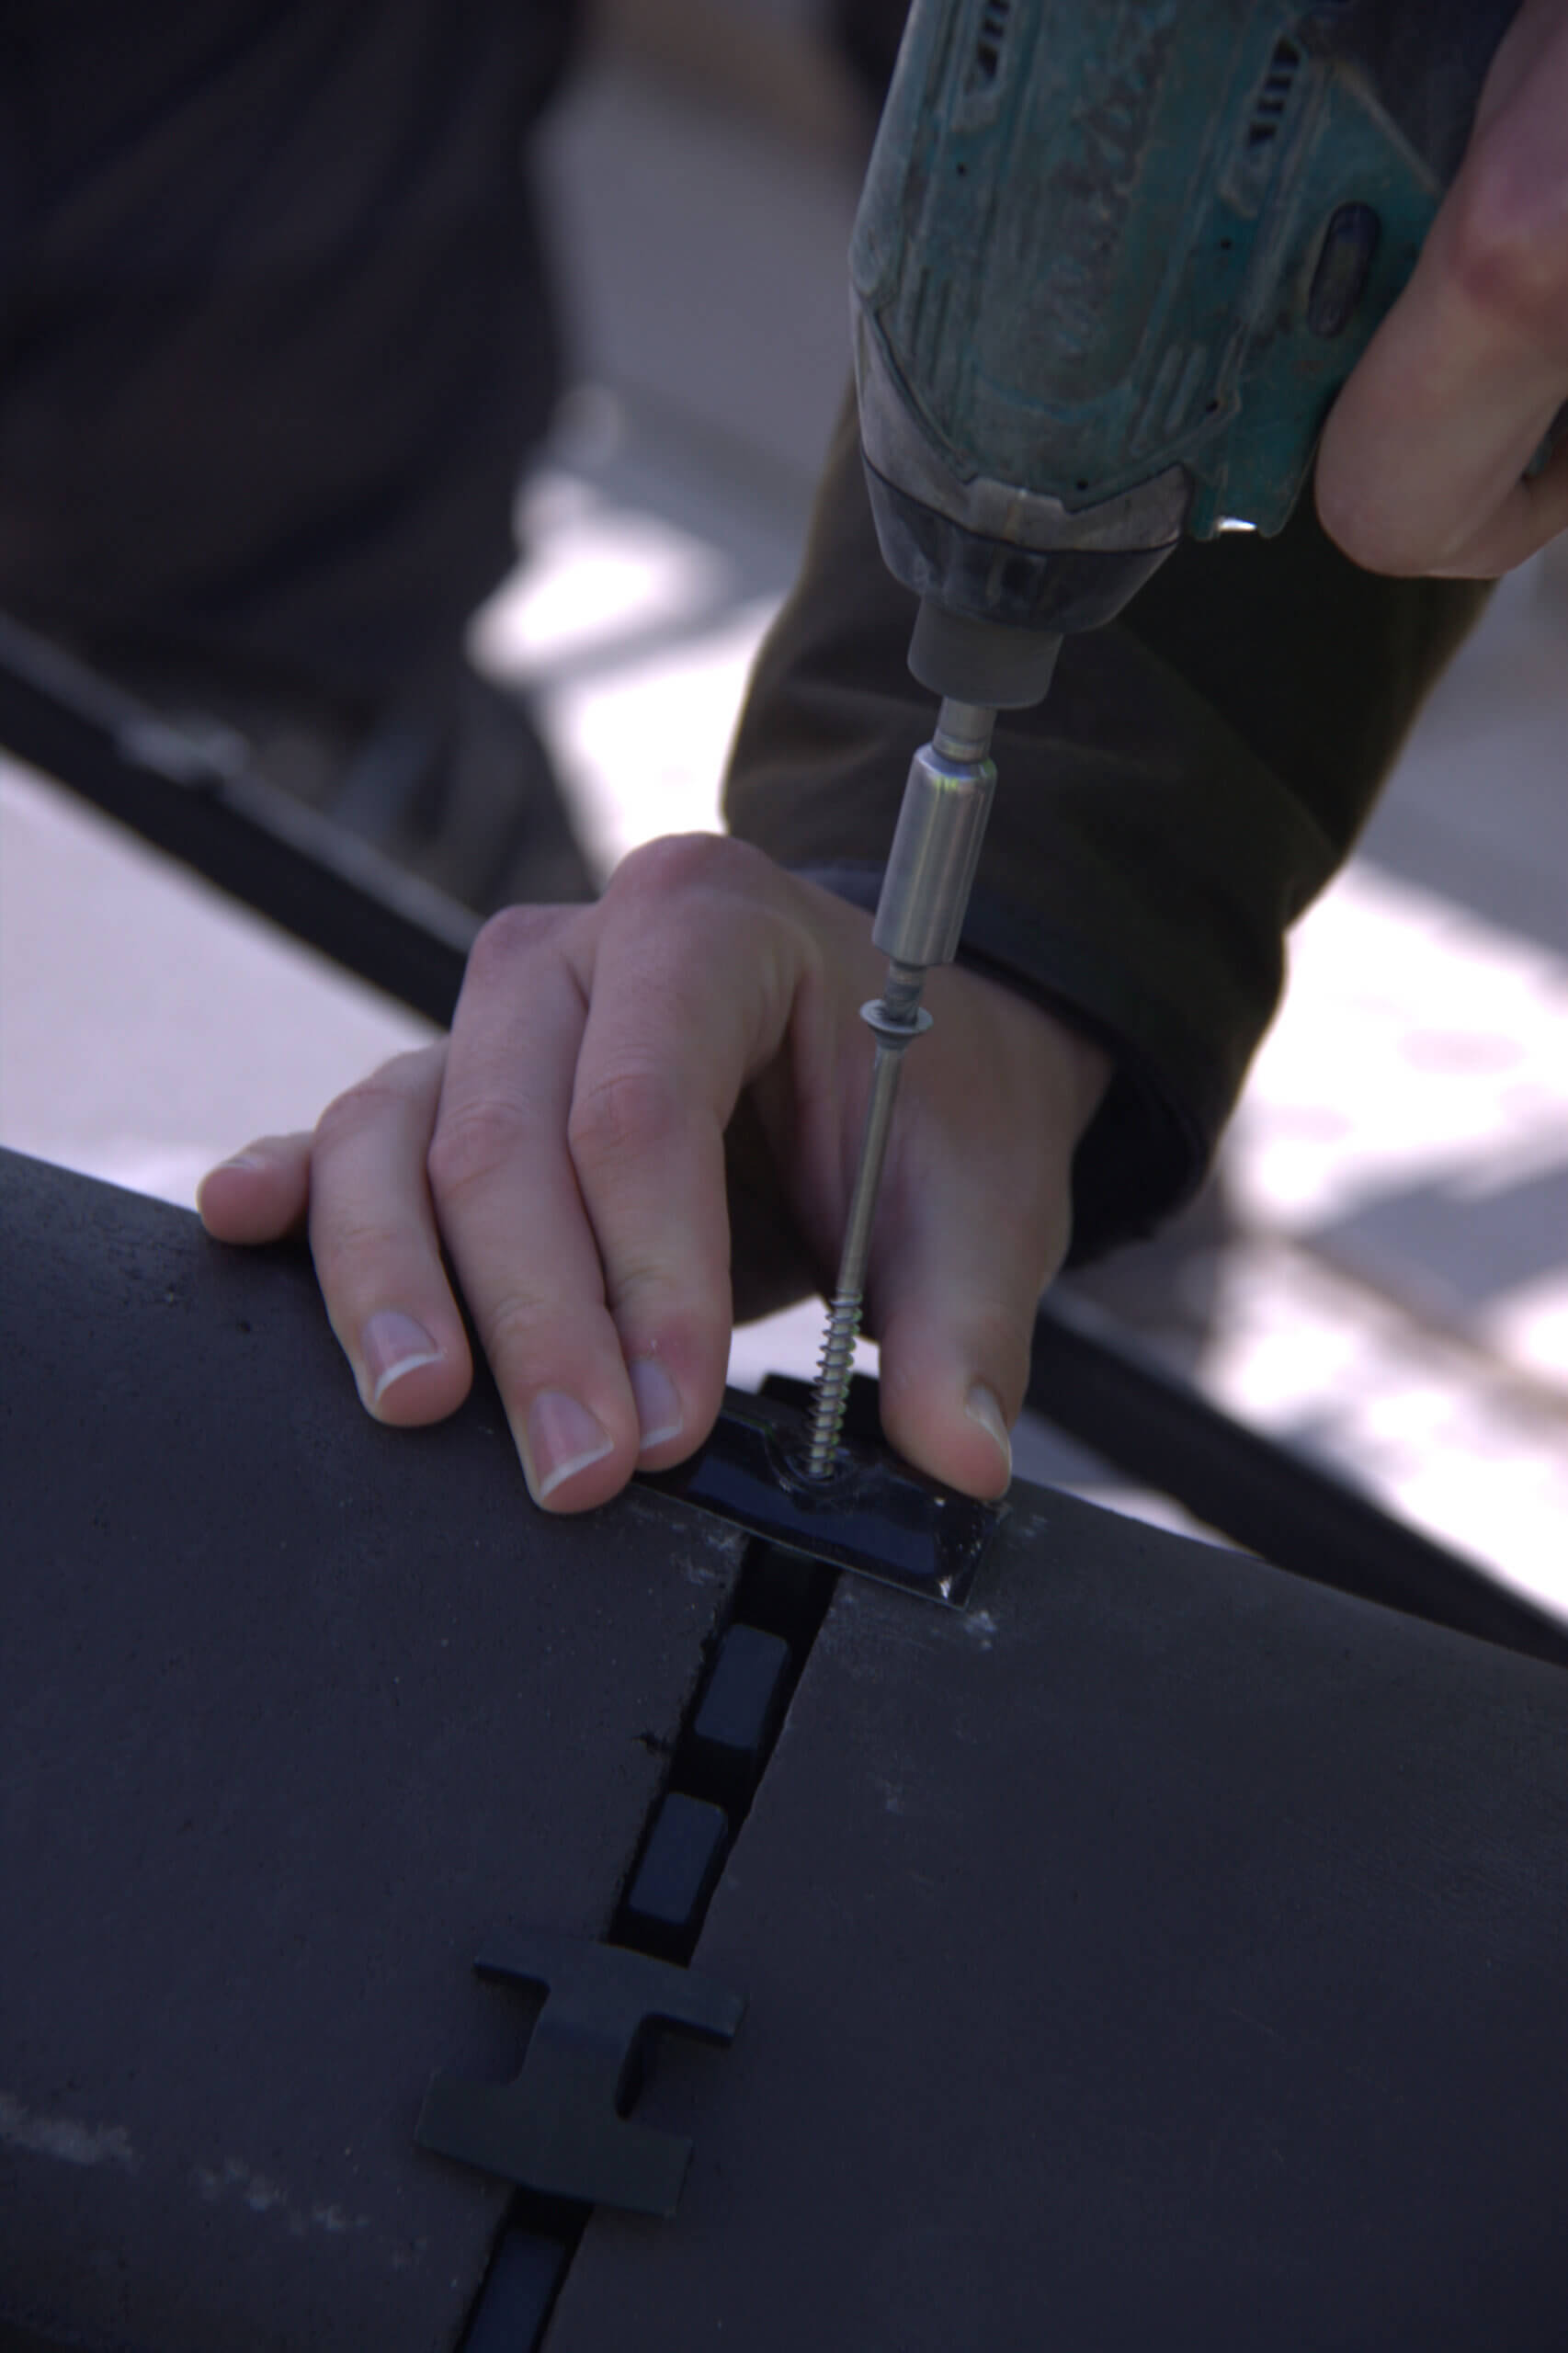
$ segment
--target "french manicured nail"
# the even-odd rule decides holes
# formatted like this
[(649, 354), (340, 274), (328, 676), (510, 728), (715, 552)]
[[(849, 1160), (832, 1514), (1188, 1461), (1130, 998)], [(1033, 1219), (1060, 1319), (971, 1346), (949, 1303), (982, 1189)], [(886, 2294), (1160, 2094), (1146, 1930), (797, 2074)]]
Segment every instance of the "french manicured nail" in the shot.
[(535, 1399), (528, 1414), (524, 1465), (535, 1501), (541, 1504), (567, 1480), (612, 1451), (614, 1441), (597, 1418), (580, 1403), (563, 1392), (545, 1392)]
[(650, 1357), (632, 1361), (628, 1370), (637, 1412), (641, 1437), (641, 1450), (646, 1450), (679, 1434), (683, 1426), (680, 1402), (675, 1384), (662, 1365)]
[(1000, 1451), (1010, 1476), (1012, 1464), (1012, 1456), (1009, 1432), (998, 1399), (987, 1385), (977, 1381), (971, 1388), (965, 1402), (967, 1416), (991, 1438)]
[(380, 1404), (388, 1390), (407, 1373), (439, 1359), (442, 1350), (426, 1330), (412, 1317), (395, 1309), (376, 1312), (367, 1322), (360, 1336), (361, 1350), (370, 1385), (370, 1404)]

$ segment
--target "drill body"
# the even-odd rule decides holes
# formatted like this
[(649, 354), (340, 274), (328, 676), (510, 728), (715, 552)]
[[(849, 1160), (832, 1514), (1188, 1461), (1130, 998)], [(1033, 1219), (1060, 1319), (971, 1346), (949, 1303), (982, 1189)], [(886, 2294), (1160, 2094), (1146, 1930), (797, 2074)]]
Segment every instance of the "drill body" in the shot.
[[(980, 703), (1035, 700), (1026, 645), (986, 669), (984, 629), (1055, 636), (1109, 620), (1185, 533), (1206, 539), (1230, 524), (1277, 532), (1301, 493), (1329, 405), (1415, 265), (1513, 0), (1392, 8), (1388, 0), (1301, 6), (1265, 0), (915, 0), (862, 197), (850, 256), (855, 356), (868, 483), (883, 553), (896, 575), (927, 602), (913, 666), (934, 690)], [(1393, 16), (1425, 20), (1419, 48), (1388, 40)]]

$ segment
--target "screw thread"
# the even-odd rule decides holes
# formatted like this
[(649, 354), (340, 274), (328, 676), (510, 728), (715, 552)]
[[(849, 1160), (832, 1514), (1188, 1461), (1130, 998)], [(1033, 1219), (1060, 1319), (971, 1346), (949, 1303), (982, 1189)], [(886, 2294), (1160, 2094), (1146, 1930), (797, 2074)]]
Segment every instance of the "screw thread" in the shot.
[(810, 1449), (804, 1471), (808, 1479), (824, 1481), (831, 1472), (847, 1404), (847, 1395), (863, 1304), (859, 1292), (840, 1292), (831, 1303), (813, 1395)]

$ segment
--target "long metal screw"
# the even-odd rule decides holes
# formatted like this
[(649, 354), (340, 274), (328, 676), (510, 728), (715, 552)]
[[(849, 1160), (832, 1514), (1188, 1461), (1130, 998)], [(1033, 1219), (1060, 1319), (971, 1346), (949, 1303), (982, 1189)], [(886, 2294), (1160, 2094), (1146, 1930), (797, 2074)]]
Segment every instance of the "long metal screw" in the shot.
[(890, 963), (883, 996), (859, 1008), (877, 1040), (855, 1183), (815, 1386), (806, 1477), (820, 1482), (831, 1473), (846, 1410), (856, 1342), (858, 1336), (872, 1224), (904, 1050), (931, 1025), (932, 1017), (919, 1006), (925, 971), (895, 962)]
[(838, 1273), (818, 1370), (805, 1476), (819, 1483), (831, 1476), (842, 1427), (861, 1314), (871, 1231), (904, 1051), (932, 1022), (919, 1003), (926, 970), (956, 954), (996, 774), (988, 754), (995, 710), (949, 698), (942, 702), (933, 740), (914, 756), (871, 937), (890, 960), (883, 995), (860, 1008), (877, 1040), (869, 1098)]

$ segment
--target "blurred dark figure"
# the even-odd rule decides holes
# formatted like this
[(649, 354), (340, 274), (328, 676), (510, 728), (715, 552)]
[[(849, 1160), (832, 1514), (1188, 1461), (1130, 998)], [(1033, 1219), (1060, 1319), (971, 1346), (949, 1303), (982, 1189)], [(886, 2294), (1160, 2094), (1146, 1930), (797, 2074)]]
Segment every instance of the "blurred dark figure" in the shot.
[[(528, 168), (528, 136), (564, 76), (586, 8), (566, 0), (13, 0), (0, 16), (0, 606), (176, 719), (219, 719), (241, 731), (271, 779), (353, 826), (473, 907), (591, 896), (592, 885), (527, 708), (474, 675), (462, 656), (465, 620), (517, 560), (512, 520), (517, 481), (546, 429), (563, 374), (548, 247)], [(831, 31), (879, 105), (903, 18), (903, 0), (824, 0)]]
[(460, 651), (466, 617), (517, 560), (511, 519), (517, 477), (547, 426), (562, 373), (550, 275), (526, 168), (528, 137), (567, 65), (575, 9), (562, 0), (10, 0), (0, 29), (0, 606), (156, 703), (237, 724), (273, 779), (346, 817), (471, 904), (589, 895), (591, 885), (527, 712), (471, 673)]
[(828, 17), (833, 38), (871, 107), (880, 113), (892, 75), (907, 12), (908, 0), (830, 0)]

